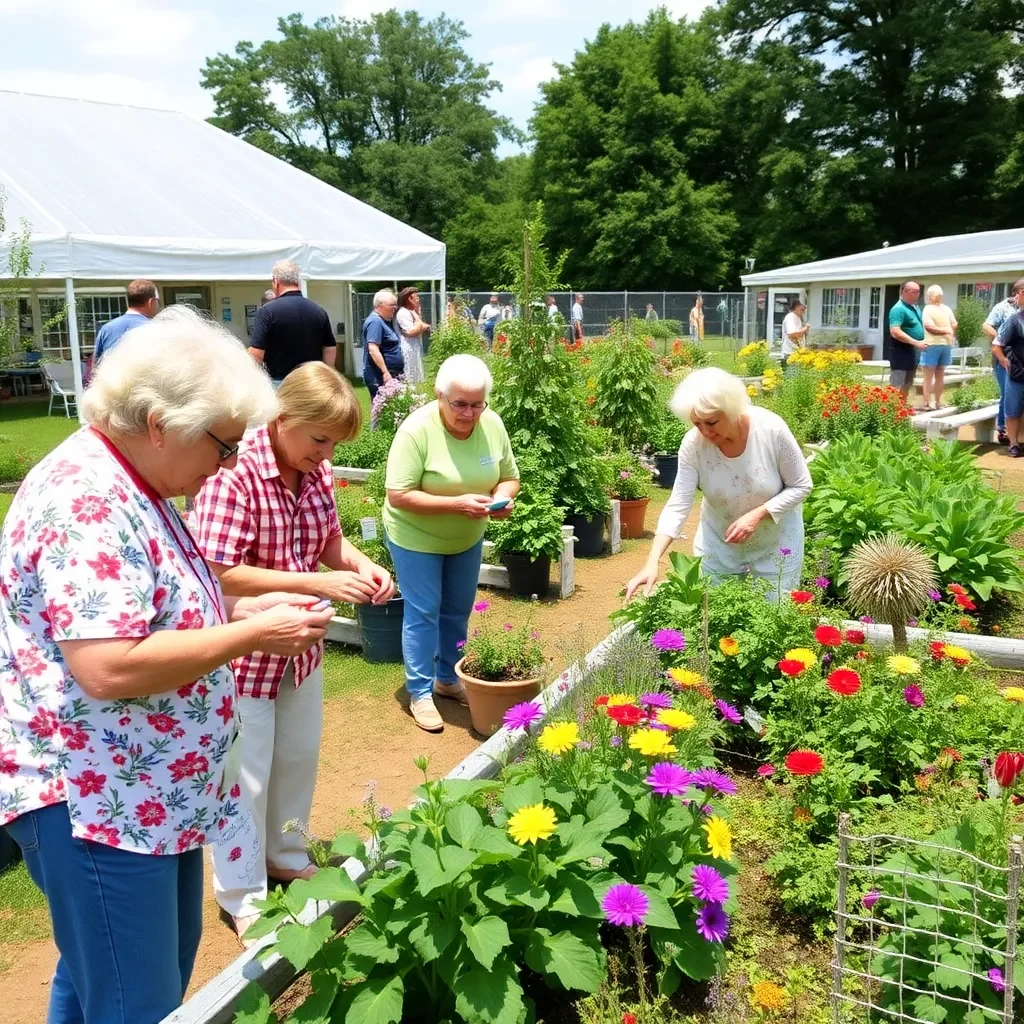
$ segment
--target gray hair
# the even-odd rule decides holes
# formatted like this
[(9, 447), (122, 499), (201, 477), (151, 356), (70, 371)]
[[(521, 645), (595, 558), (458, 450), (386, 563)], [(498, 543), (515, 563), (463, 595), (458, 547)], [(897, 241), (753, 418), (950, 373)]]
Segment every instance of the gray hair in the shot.
[(464, 353), (450, 356), (441, 365), (436, 376), (435, 387), (438, 392), (444, 395), (449, 395), (453, 387), (458, 386), (470, 391), (483, 390), (485, 398), (489, 395), (493, 385), (493, 378), (486, 364), (478, 357)]
[(926, 289), (926, 300), (931, 301), (934, 296), (938, 296), (941, 300), (944, 294), (943, 289), (937, 284), (933, 284)]
[(384, 302), (395, 302), (397, 305), (397, 298), (395, 294), (391, 289), (384, 288), (379, 290), (374, 294), (373, 301), (373, 308), (375, 309)]
[(241, 342), (219, 325), (188, 306), (173, 305), (127, 335), (99, 361), (92, 382), (82, 398), (82, 412), (86, 421), (117, 433), (136, 434), (144, 433), (152, 414), (166, 430), (175, 432), (188, 441), (197, 440), (216, 423), (229, 420), (251, 425), (264, 423), (277, 416), (277, 402), (269, 377), (253, 360)]
[(679, 383), (669, 403), (670, 410), (681, 420), (691, 422), (694, 415), (703, 419), (718, 413), (731, 420), (737, 420), (749, 407), (750, 400), (744, 384), (735, 376), (720, 368), (709, 367), (692, 372)]
[(280, 284), (287, 284), (299, 286), (301, 282), (301, 276), (299, 268), (293, 260), (283, 259), (276, 262), (272, 268), (272, 278), (277, 280)]

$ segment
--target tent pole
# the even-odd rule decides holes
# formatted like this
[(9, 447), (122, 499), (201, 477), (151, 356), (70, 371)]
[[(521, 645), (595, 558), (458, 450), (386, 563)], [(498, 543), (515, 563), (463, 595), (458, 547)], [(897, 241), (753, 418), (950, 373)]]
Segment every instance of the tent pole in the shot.
[(438, 325), (437, 315), (438, 309), (437, 283), (436, 279), (431, 279), (430, 283), (431, 295), (431, 325), (435, 327)]
[(348, 281), (347, 286), (346, 327), (345, 344), (348, 354), (347, 365), (355, 378), (360, 378), (362, 369), (356, 366), (355, 345), (355, 333), (357, 329), (354, 318), (353, 283)]
[(307, 288), (307, 279), (304, 275), (300, 275), (300, 287), (301, 293), (304, 297), (308, 297)]
[(447, 304), (446, 293), (447, 283), (446, 276), (442, 276), (440, 279), (440, 294), (439, 299), (441, 311), (441, 322), (445, 322), (447, 319)]
[(73, 277), (67, 277), (65, 281), (66, 311), (69, 339), (72, 357), (74, 382), (76, 401), (76, 407), (80, 421), (84, 423), (81, 410), (81, 401), (84, 388), (80, 345), (74, 285)]

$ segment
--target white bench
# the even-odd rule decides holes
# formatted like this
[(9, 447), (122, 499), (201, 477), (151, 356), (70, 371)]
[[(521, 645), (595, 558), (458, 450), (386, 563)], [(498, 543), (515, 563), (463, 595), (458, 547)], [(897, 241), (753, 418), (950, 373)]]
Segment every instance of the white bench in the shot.
[(986, 354), (986, 350), (980, 347), (974, 346), (966, 347), (954, 347), (951, 352), (951, 358), (953, 362), (958, 364), (961, 369), (965, 369), (968, 358), (983, 360)]
[(55, 401), (63, 401), (66, 417), (71, 418), (73, 412), (77, 416), (76, 397), (73, 364), (69, 362), (42, 364), (42, 370), (50, 395), (48, 415), (52, 414), (52, 410)]
[(926, 419), (922, 424), (928, 437), (939, 438), (946, 440), (958, 440), (960, 429), (973, 426), (975, 433), (975, 440), (991, 443), (994, 439), (994, 434), (998, 409), (998, 402), (993, 402), (980, 408), (945, 417), (937, 417)]

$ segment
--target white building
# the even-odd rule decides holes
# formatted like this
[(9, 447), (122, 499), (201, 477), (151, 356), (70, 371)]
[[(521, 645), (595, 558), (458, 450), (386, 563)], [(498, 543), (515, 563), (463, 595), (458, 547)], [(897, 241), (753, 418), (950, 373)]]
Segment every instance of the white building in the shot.
[[(0, 124), (5, 126), (0, 171), (8, 233), (23, 219), (30, 225), (34, 275), (20, 303), (21, 327), (47, 359), (73, 360), (77, 390), (81, 390), (81, 360), (90, 354), (98, 326), (125, 310), (124, 288), (132, 278), (149, 278), (159, 285), (163, 305), (182, 301), (201, 307), (245, 342), (276, 259), (291, 258), (301, 268), (303, 292), (326, 308), (344, 342), (351, 370), (353, 339), (361, 326), (353, 322), (352, 283), (363, 281), (439, 282), (444, 292), (445, 245), (206, 122), (177, 112), (0, 91)], [(0, 238), (0, 278), (8, 272), (7, 238)], [(47, 330), (47, 321), (66, 305), (70, 315)]]
[(827, 330), (855, 335), (859, 344), (873, 347), (873, 358), (882, 358), (888, 312), (898, 299), (900, 283), (912, 278), (924, 288), (936, 283), (943, 288), (946, 302), (954, 308), (959, 298), (973, 295), (988, 308), (1006, 297), (1009, 284), (1024, 274), (1024, 227), (1002, 230), (932, 238), (851, 255), (744, 275), (741, 280), (757, 313), (756, 338), (781, 338), (781, 321), (794, 297), (807, 303), (807, 318), (818, 338)]

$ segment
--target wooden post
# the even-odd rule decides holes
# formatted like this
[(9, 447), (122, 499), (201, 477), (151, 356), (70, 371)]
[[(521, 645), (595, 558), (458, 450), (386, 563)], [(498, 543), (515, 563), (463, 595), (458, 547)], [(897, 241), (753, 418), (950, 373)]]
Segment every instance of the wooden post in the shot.
[(1008, 889), (1006, 919), (1006, 951), (1003, 968), (1005, 989), (1003, 1015), (1006, 1024), (1012, 1024), (1014, 1013), (1013, 1007), (1015, 986), (1014, 977), (1017, 937), (1017, 923), (1019, 904), (1020, 877), (1024, 860), (1024, 842), (1020, 835), (1014, 835), (1010, 840)]
[(571, 596), (574, 591), (574, 545), (575, 539), (572, 528), (568, 526), (562, 526), (563, 542), (559, 565), (560, 579), (560, 595), (563, 599)]
[(621, 518), (620, 503), (618, 499), (611, 500), (611, 509), (609, 517), (609, 532), (610, 550), (612, 554), (616, 554), (620, 552), (622, 547), (621, 528)]
[(850, 816), (847, 812), (839, 817), (838, 879), (837, 908), (836, 915), (837, 931), (834, 946), (832, 1008), (832, 1019), (835, 1024), (841, 1024), (841, 1007), (842, 1003), (844, 946), (846, 934), (846, 892), (847, 888)]

